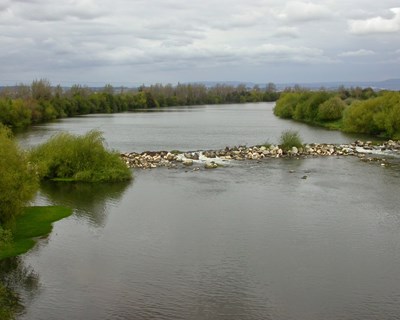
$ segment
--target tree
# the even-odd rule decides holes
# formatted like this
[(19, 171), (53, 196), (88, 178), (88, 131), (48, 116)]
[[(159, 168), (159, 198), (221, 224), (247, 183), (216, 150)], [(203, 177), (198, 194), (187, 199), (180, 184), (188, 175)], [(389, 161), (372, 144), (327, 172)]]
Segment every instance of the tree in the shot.
[(49, 81), (45, 79), (39, 79), (41, 80), (36, 80), (32, 82), (31, 87), (32, 98), (38, 100), (50, 100), (52, 96), (52, 89), (51, 85)]
[(3, 224), (9, 222), (18, 214), (19, 214), (28, 201), (34, 196), (38, 188), (38, 182), (37, 177), (33, 169), (26, 160), (25, 154), (19, 149), (16, 143), (12, 138), (11, 131), (7, 128), (1, 125), (0, 126), (0, 223)]

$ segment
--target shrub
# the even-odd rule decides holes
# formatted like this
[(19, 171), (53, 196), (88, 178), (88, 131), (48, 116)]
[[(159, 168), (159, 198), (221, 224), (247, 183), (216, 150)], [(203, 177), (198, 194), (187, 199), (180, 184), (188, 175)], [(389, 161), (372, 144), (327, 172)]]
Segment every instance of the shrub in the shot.
[(319, 104), (317, 118), (322, 121), (331, 121), (338, 120), (342, 118), (343, 110), (344, 110), (346, 105), (344, 101), (337, 96), (335, 96), (326, 101), (320, 105)]
[(302, 140), (299, 135), (300, 134), (296, 131), (290, 130), (285, 130), (281, 135), (279, 144), (284, 151), (290, 151), (292, 147), (296, 147), (299, 148), (303, 146)]
[(294, 93), (286, 92), (281, 95), (274, 108), (274, 114), (282, 118), (287, 118), (289, 119), (293, 117), (293, 114), (296, 106), (299, 100), (299, 93)]
[(37, 167), (39, 175), (41, 179), (65, 180), (91, 182), (111, 182), (122, 181), (131, 179), (131, 171), (122, 161), (117, 153), (106, 150), (101, 132), (97, 131), (91, 131), (82, 136), (77, 136), (67, 133), (61, 133), (57, 134), (41, 145), (35, 148), (31, 152), (30, 159)]
[(12, 137), (10, 130), (0, 124), (0, 223), (3, 224), (11, 220), (18, 214), (19, 214), (25, 205), (36, 193), (38, 186), (38, 181), (35, 173), (27, 161), (25, 154), (19, 149)]
[(398, 137), (400, 132), (400, 118), (398, 115), (400, 108), (400, 93), (396, 92), (385, 92), (380, 96), (362, 101), (354, 101), (345, 111), (343, 117), (343, 130), (350, 132), (354, 132), (365, 133), (384, 136), (388, 138), (393, 137)]

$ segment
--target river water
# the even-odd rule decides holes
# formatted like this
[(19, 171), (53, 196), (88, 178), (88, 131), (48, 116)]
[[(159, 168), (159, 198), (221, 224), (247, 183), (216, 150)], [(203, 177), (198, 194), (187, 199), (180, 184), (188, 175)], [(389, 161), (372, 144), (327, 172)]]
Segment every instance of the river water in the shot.
[[(375, 163), (365, 163), (356, 158), (332, 158), (297, 159), (271, 159), (260, 162), (238, 162), (213, 170), (168, 169), (164, 168), (135, 172), (135, 179), (128, 184), (94, 185), (44, 183), (36, 201), (40, 204), (61, 204), (75, 208), (72, 216), (56, 223), (50, 237), (40, 240), (35, 249), (9, 263), (9, 277), (23, 297), (26, 312), (18, 319), (297, 319), (400, 319), (400, 207), (399, 186), (400, 170), (396, 167), (383, 167)], [(59, 129), (79, 133), (95, 128), (103, 130), (108, 146), (121, 151), (210, 149), (227, 145), (254, 144), (277, 140), (282, 130), (290, 128), (298, 130), (307, 142), (349, 142), (356, 138), (275, 118), (272, 114), (272, 103), (171, 109), (171, 111), (90, 116), (64, 120), (36, 127), (19, 138), (22, 145), (34, 145)]]

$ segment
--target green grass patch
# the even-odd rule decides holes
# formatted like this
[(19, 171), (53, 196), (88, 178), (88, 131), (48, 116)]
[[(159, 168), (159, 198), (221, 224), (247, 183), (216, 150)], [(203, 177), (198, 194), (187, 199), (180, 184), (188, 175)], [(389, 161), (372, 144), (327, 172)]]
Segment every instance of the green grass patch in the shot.
[(27, 207), (22, 214), (16, 217), (14, 225), (12, 229), (13, 237), (13, 241), (10, 243), (3, 246), (0, 250), (0, 260), (7, 258), (16, 256), (24, 253), (31, 249), (36, 244), (36, 238), (48, 236), (52, 229), (52, 223), (67, 217), (72, 214), (72, 210), (66, 207), (54, 206), (48, 206), (44, 207)]

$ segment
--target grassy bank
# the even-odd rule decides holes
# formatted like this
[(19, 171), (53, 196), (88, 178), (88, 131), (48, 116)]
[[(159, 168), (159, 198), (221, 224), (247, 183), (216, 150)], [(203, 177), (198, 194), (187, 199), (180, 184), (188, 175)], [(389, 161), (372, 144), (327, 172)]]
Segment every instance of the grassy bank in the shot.
[(13, 238), (12, 242), (5, 245), (0, 249), (0, 260), (7, 258), (16, 256), (24, 253), (31, 249), (36, 244), (36, 238), (48, 236), (52, 229), (52, 223), (68, 216), (72, 214), (72, 210), (68, 208), (57, 206), (52, 206), (50, 207), (27, 207), (22, 214), (16, 217), (14, 224), (12, 228)]

